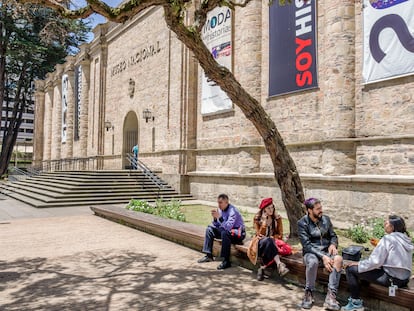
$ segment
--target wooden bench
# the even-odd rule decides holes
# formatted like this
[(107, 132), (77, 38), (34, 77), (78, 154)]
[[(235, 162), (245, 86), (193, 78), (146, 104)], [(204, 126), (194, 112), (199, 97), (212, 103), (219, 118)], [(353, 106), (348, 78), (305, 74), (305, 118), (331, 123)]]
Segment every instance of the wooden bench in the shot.
[[(205, 228), (196, 225), (163, 218), (149, 214), (131, 211), (118, 206), (104, 205), (106, 206), (90, 206), (91, 210), (97, 215), (163, 238), (181, 244), (199, 251), (202, 249), (204, 240)], [(398, 289), (396, 297), (392, 297), (388, 296), (388, 288), (377, 285), (371, 284), (362, 288), (362, 295), (366, 300), (367, 306), (372, 310), (397, 310), (398, 306), (403, 307), (407, 310), (414, 311), (414, 280), (412, 280), (408, 288)], [(302, 256), (301, 251), (295, 251), (292, 255), (280, 258), (286, 264), (290, 271), (288, 277), (294, 277), (299, 283), (303, 284), (305, 276), (305, 267)], [(257, 269), (250, 262), (247, 257), (247, 249), (250, 242), (247, 238), (243, 245), (233, 245), (231, 253), (233, 261), (249, 269)], [(323, 285), (327, 285), (329, 274), (322, 267), (318, 272), (318, 282)], [(347, 286), (346, 279), (344, 276), (341, 280), (341, 291), (344, 298), (350, 295), (346, 292)], [(214, 244), (214, 253), (218, 254), (220, 250), (220, 241)]]
[[(398, 289), (395, 297), (390, 297), (388, 294), (388, 289), (389, 288), (374, 284), (370, 284), (362, 287), (361, 296), (367, 298), (373, 298), (393, 304), (401, 306), (414, 311), (414, 279), (412, 279), (407, 288)], [(305, 278), (306, 267), (303, 262), (303, 257), (301, 251), (294, 250), (293, 254), (285, 257), (281, 257), (281, 261), (285, 263), (289, 269), (291, 274), (296, 275), (303, 285)], [(324, 284), (328, 284), (329, 272), (322, 268), (318, 269), (318, 282)], [(345, 272), (343, 272), (340, 286), (341, 290), (349, 288), (346, 279)], [(234, 247), (240, 252), (247, 253), (248, 245), (247, 243), (244, 245), (235, 245)], [(372, 308), (371, 309), (377, 310), (380, 308)], [(345, 261), (346, 264), (349, 261)]]

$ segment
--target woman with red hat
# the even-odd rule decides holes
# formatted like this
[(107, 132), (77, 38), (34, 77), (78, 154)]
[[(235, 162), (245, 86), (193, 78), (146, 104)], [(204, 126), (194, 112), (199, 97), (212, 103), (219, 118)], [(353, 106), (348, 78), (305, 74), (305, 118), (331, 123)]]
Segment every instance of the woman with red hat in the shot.
[(257, 279), (260, 281), (264, 279), (264, 269), (274, 263), (276, 263), (280, 277), (283, 276), (289, 272), (289, 269), (280, 260), (278, 249), (276, 245), (276, 239), (282, 239), (283, 235), (282, 217), (276, 213), (272, 198), (267, 198), (263, 199), (259, 207), (259, 211), (254, 218), (254, 226), (256, 231), (256, 235), (252, 240), (247, 253), (249, 258), (253, 264), (256, 264), (258, 256), (261, 260), (261, 266), (258, 270)]

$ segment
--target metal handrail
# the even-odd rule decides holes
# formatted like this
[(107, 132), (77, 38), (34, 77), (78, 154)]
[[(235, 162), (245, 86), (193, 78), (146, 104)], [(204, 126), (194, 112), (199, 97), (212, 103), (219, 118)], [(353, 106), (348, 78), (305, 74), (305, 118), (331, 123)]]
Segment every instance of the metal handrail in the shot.
[(28, 167), (27, 170), (31, 177), (32, 176), (37, 176), (43, 173), (42, 169), (40, 167), (36, 167), (32, 166), (33, 167)]
[(25, 179), (32, 176), (27, 172), (15, 166), (11, 166), (13, 167), (9, 167), (9, 171), (8, 180), (12, 182), (14, 181), (18, 181), (22, 179)]
[(98, 170), (99, 166), (98, 159), (102, 157), (99, 156), (93, 156), (89, 157), (68, 158), (56, 160), (46, 160), (42, 161), (41, 170), (47, 172), (55, 171), (74, 170)]
[(126, 157), (129, 162), (131, 166), (138, 169), (139, 168), (141, 172), (143, 172), (145, 176), (151, 180), (159, 189), (159, 190), (164, 189), (165, 185), (162, 183), (161, 179), (148, 168), (142, 161), (138, 160), (129, 153), (128, 154), (127, 152)]

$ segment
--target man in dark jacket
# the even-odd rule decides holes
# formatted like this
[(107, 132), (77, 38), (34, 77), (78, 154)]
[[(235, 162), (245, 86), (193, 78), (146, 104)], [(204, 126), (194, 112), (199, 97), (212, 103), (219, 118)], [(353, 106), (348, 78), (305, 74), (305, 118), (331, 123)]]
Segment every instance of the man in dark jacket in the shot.
[(298, 230), (299, 236), (303, 249), (304, 262), (306, 266), (306, 277), (305, 296), (302, 303), (302, 308), (309, 309), (313, 306), (313, 293), (319, 265), (323, 264), (326, 270), (330, 272), (328, 287), (328, 292), (324, 303), (324, 307), (329, 310), (340, 310), (340, 306), (336, 299), (342, 268), (342, 258), (338, 253), (337, 249), (338, 245), (338, 240), (329, 217), (322, 214), (322, 206), (320, 200), (313, 198), (309, 198), (304, 203), (307, 209), (308, 214), (301, 218), (298, 222)]
[(218, 196), (218, 205), (219, 209), (212, 210), (212, 214), (213, 220), (212, 224), (208, 226), (206, 230), (203, 251), (206, 255), (198, 261), (200, 263), (213, 261), (213, 257), (212, 253), (214, 238), (222, 239), (221, 256), (223, 259), (222, 263), (216, 268), (219, 270), (225, 269), (231, 266), (230, 259), (230, 254), (231, 244), (241, 244), (246, 235), (244, 222), (242, 216), (236, 208), (228, 202), (228, 197), (225, 193)]

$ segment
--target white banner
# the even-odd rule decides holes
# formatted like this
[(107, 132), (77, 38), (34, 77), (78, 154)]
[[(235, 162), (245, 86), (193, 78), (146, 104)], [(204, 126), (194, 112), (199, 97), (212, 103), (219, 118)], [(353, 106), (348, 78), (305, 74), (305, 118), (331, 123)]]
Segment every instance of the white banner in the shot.
[[(231, 70), (232, 64), (232, 11), (227, 7), (218, 7), (208, 13), (207, 21), (202, 30), (202, 37), (203, 41), (212, 54), (216, 61), (221, 65)], [(202, 99), (201, 106), (201, 112), (203, 115), (231, 109), (232, 107), (232, 102), (224, 92), (212, 81), (208, 81), (203, 70), (201, 74), (202, 86), (202, 90), (201, 95)]]
[(363, 78), (365, 83), (411, 74), (414, 73), (414, 0), (364, 0), (364, 53)]
[(62, 143), (66, 142), (67, 130), (67, 111), (68, 103), (67, 105), (68, 85), (68, 76), (69, 75), (65, 74), (62, 77), (62, 139)]

